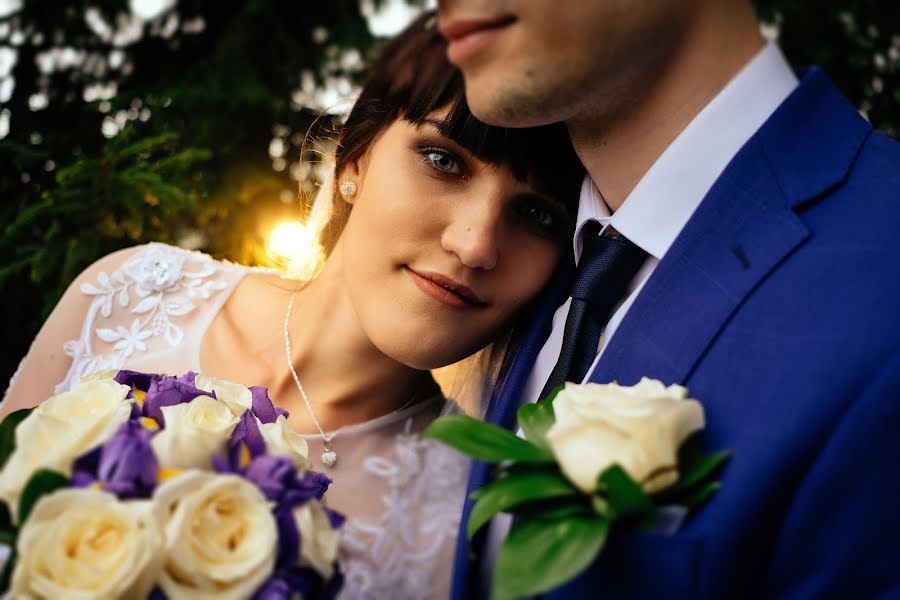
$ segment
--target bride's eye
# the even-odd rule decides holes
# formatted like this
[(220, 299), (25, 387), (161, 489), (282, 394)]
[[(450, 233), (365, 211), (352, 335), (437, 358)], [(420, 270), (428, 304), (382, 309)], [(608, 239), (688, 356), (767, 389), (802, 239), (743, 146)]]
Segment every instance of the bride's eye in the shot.
[(514, 213), (528, 226), (543, 236), (554, 238), (566, 235), (570, 224), (565, 211), (549, 202), (534, 198), (524, 197), (513, 205)]
[(436, 169), (447, 174), (460, 176), (463, 175), (463, 168), (460, 160), (453, 154), (443, 149), (434, 147), (422, 148), (422, 153), (425, 159)]

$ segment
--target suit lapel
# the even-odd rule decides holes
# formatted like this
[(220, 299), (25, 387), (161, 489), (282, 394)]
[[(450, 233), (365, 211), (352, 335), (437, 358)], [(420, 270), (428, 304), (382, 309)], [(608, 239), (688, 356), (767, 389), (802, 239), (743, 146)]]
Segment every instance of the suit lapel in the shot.
[(683, 382), (722, 326), (748, 293), (808, 235), (803, 223), (787, 206), (783, 195), (765, 165), (758, 143), (751, 143), (743, 149), (736, 162), (739, 167), (730, 167), (716, 183), (654, 272), (618, 329), (590, 377), (590, 381), (603, 382), (615, 380), (624, 385), (633, 384), (643, 376), (653, 377), (668, 383)]
[(617, 381), (622, 384), (633, 384), (643, 376), (654, 377), (668, 383), (684, 383), (728, 319), (755, 287), (810, 234), (797, 213), (798, 206), (815, 198), (844, 179), (870, 128), (817, 68), (804, 73), (800, 86), (732, 160), (655, 270), (621, 324), (589, 378), (593, 382)]

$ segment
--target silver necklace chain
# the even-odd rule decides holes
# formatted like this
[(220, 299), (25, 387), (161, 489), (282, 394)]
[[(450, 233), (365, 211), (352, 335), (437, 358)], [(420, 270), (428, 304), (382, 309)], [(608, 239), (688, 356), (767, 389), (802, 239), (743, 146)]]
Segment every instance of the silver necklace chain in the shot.
[(335, 466), (337, 459), (337, 454), (332, 448), (332, 444), (335, 434), (326, 434), (316, 416), (311, 403), (297, 374), (293, 365), (289, 331), (289, 323), (297, 291), (295, 290), (291, 296), (285, 316), (283, 331), (287, 363), (297, 388), (304, 402), (308, 412), (322, 438), (323, 442), (324, 450), (321, 456), (322, 463), (329, 468)]

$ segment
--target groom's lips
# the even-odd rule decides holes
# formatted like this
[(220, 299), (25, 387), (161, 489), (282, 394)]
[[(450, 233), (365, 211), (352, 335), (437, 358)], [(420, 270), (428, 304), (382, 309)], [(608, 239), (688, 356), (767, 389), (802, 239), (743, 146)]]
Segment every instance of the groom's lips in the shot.
[(502, 16), (497, 18), (473, 20), (457, 20), (439, 24), (439, 31), (448, 41), (447, 54), (448, 60), (455, 64), (460, 65), (493, 43), (504, 29), (517, 19), (513, 16)]

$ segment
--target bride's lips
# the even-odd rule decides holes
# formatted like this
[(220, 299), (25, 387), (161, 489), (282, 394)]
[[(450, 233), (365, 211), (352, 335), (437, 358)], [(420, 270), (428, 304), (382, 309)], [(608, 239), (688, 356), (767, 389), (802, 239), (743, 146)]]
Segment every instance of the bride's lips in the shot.
[(419, 272), (409, 267), (405, 267), (414, 283), (427, 295), (437, 301), (454, 308), (469, 308), (486, 306), (488, 304), (483, 300), (470, 288), (443, 275), (427, 272)]
[(504, 29), (517, 19), (513, 16), (502, 16), (497, 18), (472, 20), (457, 20), (439, 24), (439, 29), (442, 35), (448, 40), (447, 55), (449, 61), (459, 66), (494, 42)]

